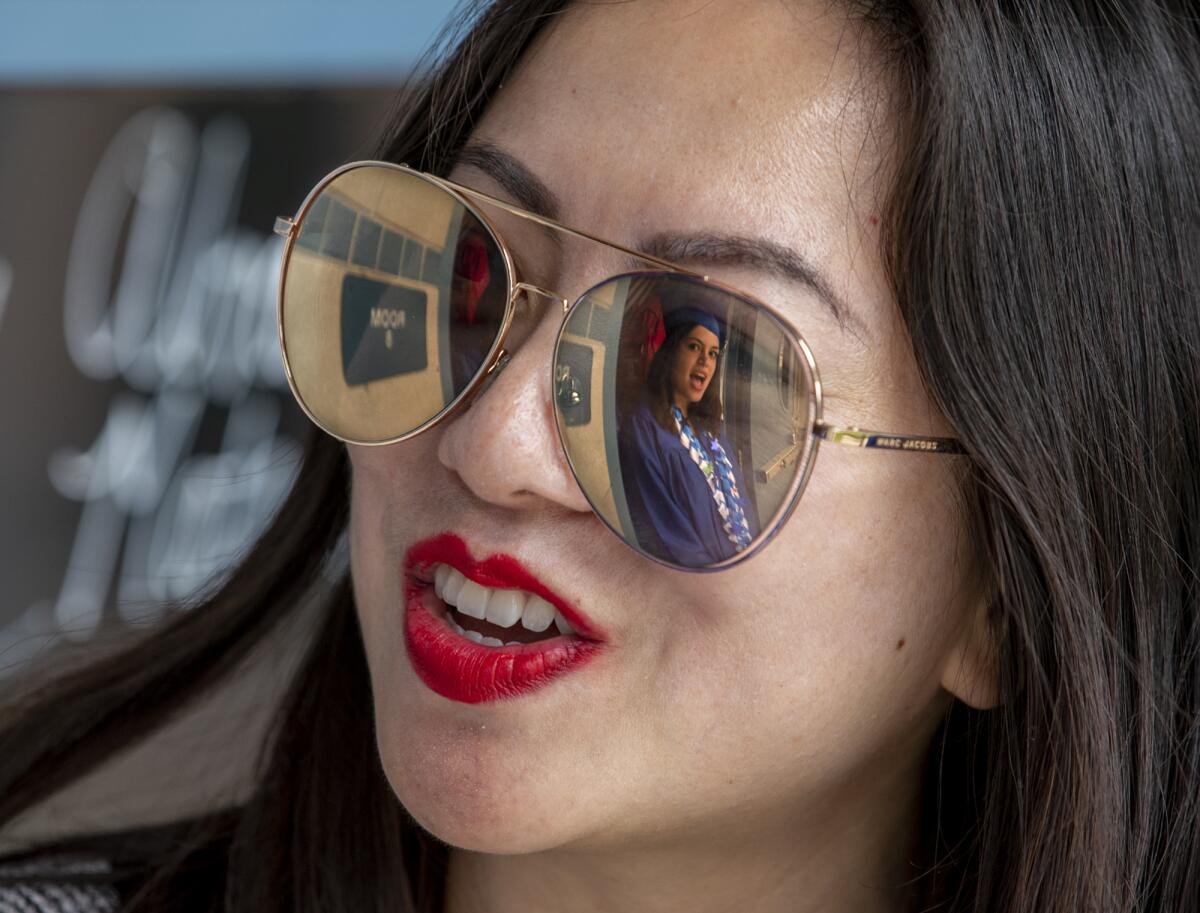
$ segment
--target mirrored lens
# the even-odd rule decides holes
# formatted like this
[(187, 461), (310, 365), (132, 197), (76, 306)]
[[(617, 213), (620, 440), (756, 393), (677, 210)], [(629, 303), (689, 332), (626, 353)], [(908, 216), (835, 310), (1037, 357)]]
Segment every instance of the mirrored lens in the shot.
[(677, 274), (640, 273), (613, 278), (588, 292), (567, 317), (555, 352), (554, 397), (560, 431), (573, 469), (592, 506), (616, 533), (650, 556), (678, 567), (694, 569), (718, 567), (756, 549), (785, 516), (807, 471), (811, 445), (813, 373), (804, 351), (779, 321), (756, 304), (702, 280)]
[(325, 185), (303, 216), (283, 273), (282, 333), (285, 355), (297, 396), (316, 421), (334, 436), (363, 444), (393, 440), (423, 426), (455, 401), (484, 366), (504, 324), (510, 282), (505, 261), (494, 235), (460, 199), (432, 182), (407, 170), (368, 164), (342, 172)]

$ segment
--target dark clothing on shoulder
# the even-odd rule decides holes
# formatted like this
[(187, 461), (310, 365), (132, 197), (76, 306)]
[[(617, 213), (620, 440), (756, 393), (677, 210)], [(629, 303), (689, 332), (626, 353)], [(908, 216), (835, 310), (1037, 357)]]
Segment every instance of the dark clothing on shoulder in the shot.
[[(157, 826), (63, 839), (0, 858), (0, 913), (115, 913), (126, 908), (133, 898), (144, 893), (170, 898), (170, 909), (184, 913), (211, 913), (223, 907), (232, 813), (226, 812), (210, 817)], [(153, 882), (151, 877), (167, 859), (172, 864)]]
[(0, 862), (0, 913), (116, 913), (120, 908), (120, 895), (111, 881), (112, 874), (110, 862), (101, 855), (39, 854), (19, 863)]

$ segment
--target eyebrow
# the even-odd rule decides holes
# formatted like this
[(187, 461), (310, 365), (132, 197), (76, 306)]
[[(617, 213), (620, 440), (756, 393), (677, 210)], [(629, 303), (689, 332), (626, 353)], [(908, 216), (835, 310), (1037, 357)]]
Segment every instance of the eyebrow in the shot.
[[(701, 346), (705, 346), (704, 341), (695, 335), (690, 334), (685, 338), (689, 340), (695, 341), (701, 345)], [(706, 347), (713, 350), (719, 351), (720, 346), (710, 346), (712, 345)]]
[(474, 167), (491, 177), (512, 196), (518, 205), (536, 214), (555, 221), (559, 219), (560, 206), (557, 197), (544, 183), (516, 158), (491, 143), (476, 141), (463, 148), (456, 159), (456, 164)]
[[(870, 335), (864, 322), (856, 311), (847, 306), (815, 264), (790, 247), (764, 238), (706, 232), (688, 234), (664, 232), (653, 235), (632, 246), (641, 252), (659, 259), (681, 264), (700, 262), (720, 266), (747, 268), (797, 283), (813, 292), (829, 311), (842, 329), (850, 329), (865, 340)], [(557, 197), (536, 175), (510, 153), (491, 143), (476, 140), (463, 148), (456, 159), (456, 164), (475, 167), (493, 179), (523, 208), (548, 219), (558, 221), (561, 207)], [(562, 243), (557, 233), (548, 228), (556, 243)]]
[(683, 234), (661, 233), (648, 238), (637, 246), (640, 251), (662, 259), (678, 263), (701, 262), (721, 266), (748, 268), (798, 283), (812, 291), (823, 302), (842, 328), (853, 328), (864, 338), (868, 335), (866, 327), (856, 312), (849, 308), (833, 290), (828, 282), (816, 267), (794, 250), (767, 239), (708, 233)]

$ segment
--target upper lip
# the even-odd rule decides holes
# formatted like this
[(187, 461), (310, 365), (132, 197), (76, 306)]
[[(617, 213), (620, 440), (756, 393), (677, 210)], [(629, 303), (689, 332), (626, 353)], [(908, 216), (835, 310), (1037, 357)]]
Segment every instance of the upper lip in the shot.
[(473, 557), (467, 543), (458, 535), (446, 532), (416, 542), (406, 551), (405, 570), (409, 577), (427, 582), (431, 567), (438, 563), (451, 565), (469, 579), (486, 587), (519, 589), (539, 596), (551, 603), (581, 638), (604, 643), (608, 637), (594, 621), (539, 579), (519, 559), (505, 553), (496, 552), (478, 560)]

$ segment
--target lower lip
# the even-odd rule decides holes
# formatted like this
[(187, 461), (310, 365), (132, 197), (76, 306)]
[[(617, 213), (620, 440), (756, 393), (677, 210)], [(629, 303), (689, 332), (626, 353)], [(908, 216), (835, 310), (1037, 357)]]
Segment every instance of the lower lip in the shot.
[(432, 691), (450, 700), (471, 704), (514, 698), (534, 691), (579, 668), (602, 649), (601, 644), (574, 636), (557, 636), (540, 642), (504, 647), (488, 647), (464, 638), (451, 629), (446, 622), (444, 605), (434, 592), (432, 585), (416, 579), (410, 572), (407, 576), (405, 635), (408, 654), (418, 676)]

